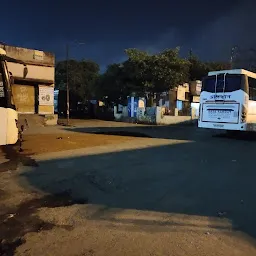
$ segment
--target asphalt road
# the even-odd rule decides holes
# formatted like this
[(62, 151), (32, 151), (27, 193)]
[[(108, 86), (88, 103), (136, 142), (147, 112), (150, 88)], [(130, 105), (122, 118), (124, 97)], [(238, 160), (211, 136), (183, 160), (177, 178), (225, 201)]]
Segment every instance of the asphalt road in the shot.
[[(77, 132), (114, 133), (122, 131), (123, 135), (142, 134), (152, 138), (141, 138), (120, 144), (96, 147), (42, 155), (33, 157), (38, 164), (37, 167), (20, 167), (16, 178), (17, 184), (13, 191), (27, 191), (55, 196), (54, 200), (48, 198), (48, 204), (31, 200), (29, 204), (37, 206), (34, 213), (44, 224), (41, 232), (24, 232), (25, 241), (16, 250), (17, 255), (200, 255), (256, 255), (255, 241), (256, 237), (256, 189), (255, 185), (256, 171), (255, 163), (256, 141), (253, 137), (229, 138), (218, 133), (200, 130), (193, 126), (151, 127), (133, 126), (119, 128), (97, 123), (97, 127), (91, 126), (86, 128), (81, 126), (72, 130)], [(62, 204), (53, 205), (59, 199)], [(15, 199), (20, 200), (19, 194)]]

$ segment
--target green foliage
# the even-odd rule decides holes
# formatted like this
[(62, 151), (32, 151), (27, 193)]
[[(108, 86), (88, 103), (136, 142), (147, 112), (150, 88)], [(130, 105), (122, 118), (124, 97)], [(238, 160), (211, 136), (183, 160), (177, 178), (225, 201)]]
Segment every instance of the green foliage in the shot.
[(150, 55), (144, 51), (140, 51), (136, 49), (128, 49), (125, 51), (128, 57), (128, 61), (132, 63), (135, 67), (136, 73), (136, 78), (140, 81), (144, 91), (151, 92), (157, 92), (166, 91), (173, 87), (177, 85), (188, 81), (189, 63), (188, 61), (179, 57), (179, 49), (178, 47), (174, 49), (168, 49), (158, 54)]
[(229, 63), (221, 62), (205, 62), (201, 61), (198, 57), (192, 54), (192, 52), (190, 52), (188, 60), (189, 60), (190, 64), (189, 73), (189, 77), (191, 81), (196, 80), (200, 80), (204, 77), (207, 76), (208, 72), (211, 71), (226, 70), (231, 68)]
[[(99, 65), (92, 61), (88, 60), (77, 61), (75, 60), (68, 60), (68, 67), (69, 85), (70, 91), (77, 95), (82, 101), (88, 98), (95, 96), (94, 87), (99, 75)], [(55, 81), (57, 89), (66, 89), (67, 73), (67, 61), (61, 61), (57, 63), (55, 70)]]
[[(179, 47), (172, 49), (168, 49), (156, 54), (152, 54), (133, 48), (124, 50), (127, 56), (127, 60), (122, 63), (114, 63), (108, 66), (104, 74), (99, 75), (99, 66), (95, 62), (87, 60), (78, 61), (74, 60), (69, 60), (68, 64), (69, 70), (69, 86), (71, 91), (83, 100), (91, 98), (103, 99), (107, 99), (111, 102), (119, 102), (124, 103), (129, 95), (134, 94), (138, 96), (145, 96), (145, 93), (153, 94), (159, 92), (167, 91), (172, 88), (189, 81), (201, 79), (210, 71), (215, 70), (230, 69), (229, 63), (213, 62), (204, 62), (190, 52), (188, 59), (180, 58), (179, 51)], [(55, 79), (57, 88), (62, 89), (66, 89), (67, 72), (67, 65), (66, 61), (57, 62)]]

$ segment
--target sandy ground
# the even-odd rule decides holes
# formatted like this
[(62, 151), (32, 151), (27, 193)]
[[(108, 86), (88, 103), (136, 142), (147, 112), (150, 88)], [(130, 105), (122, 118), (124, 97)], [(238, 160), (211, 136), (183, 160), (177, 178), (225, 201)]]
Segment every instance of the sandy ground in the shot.
[(24, 138), (24, 142), (22, 147), (25, 153), (42, 154), (42, 153), (62, 151), (75, 149), (80, 148), (93, 147), (102, 145), (117, 144), (125, 142), (136, 139), (133, 137), (115, 136), (111, 136), (81, 133), (70, 132), (68, 133), (63, 133), (59, 132), (61, 133), (55, 134), (26, 135)]
[[(10, 148), (2, 156), (0, 166), (0, 255), (154, 255), (202, 255), (256, 255), (255, 241), (256, 235), (255, 176), (254, 163), (255, 141), (237, 140), (213, 136), (209, 133), (199, 131), (193, 127), (162, 127), (156, 128), (126, 127), (119, 128), (97, 122), (94, 126), (80, 127), (70, 132), (42, 133), (39, 138), (32, 134), (26, 137), (22, 154), (17, 153), (7, 160), (3, 156), (14, 153)], [(128, 137), (86, 133), (104, 126), (106, 131), (128, 130), (137, 134), (142, 132), (156, 138)]]

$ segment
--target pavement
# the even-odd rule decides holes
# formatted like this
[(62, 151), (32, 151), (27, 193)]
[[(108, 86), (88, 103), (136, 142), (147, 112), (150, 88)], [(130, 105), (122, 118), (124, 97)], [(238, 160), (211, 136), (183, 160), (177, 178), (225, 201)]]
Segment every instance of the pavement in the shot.
[[(256, 147), (255, 139), (250, 137), (230, 138), (217, 131), (207, 131), (198, 129), (194, 126), (144, 126), (133, 124), (93, 121), (88, 121), (74, 127), (49, 128), (41, 132), (59, 131), (85, 133), (113, 133), (124, 131), (138, 135), (145, 134), (149, 137), (141, 137), (118, 144), (97, 146), (32, 156), (35, 164), (20, 165), (16, 170), (1, 173), (2, 205), (0, 215), (5, 218), (5, 226), (0, 226), (0, 230), (5, 230), (8, 241), (2, 241), (2, 251), (11, 250), (17, 255), (199, 255), (256, 255), (255, 241), (256, 237), (255, 204), (256, 190), (254, 186), (256, 176), (254, 154)], [(13, 223), (24, 223), (16, 228), (15, 233), (7, 230), (8, 225), (13, 226)]]

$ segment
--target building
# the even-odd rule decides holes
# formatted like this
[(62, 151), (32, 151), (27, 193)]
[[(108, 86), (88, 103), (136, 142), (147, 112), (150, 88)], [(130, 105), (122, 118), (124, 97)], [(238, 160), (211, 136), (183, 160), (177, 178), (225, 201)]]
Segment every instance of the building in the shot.
[[(0, 48), (5, 49), (8, 58), (7, 65), (9, 72), (11, 72), (14, 78), (14, 84), (12, 87), (12, 91), (14, 103), (18, 112), (22, 114), (54, 114), (54, 88), (55, 66), (55, 58), (54, 54), (36, 50), (17, 47), (0, 44)], [(20, 61), (19, 63), (12, 61), (12, 59)]]
[(161, 93), (159, 97), (157, 106), (161, 106), (166, 108), (171, 114), (175, 114), (175, 110), (176, 108), (179, 113), (180, 114), (185, 115), (189, 115), (191, 107), (191, 103), (199, 103), (200, 99), (200, 95), (202, 84), (203, 83), (199, 80), (195, 80), (197, 81), (192, 81), (189, 83), (185, 83), (176, 87), (172, 88), (169, 92), (165, 92)]

